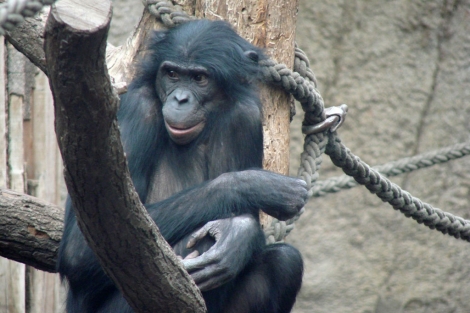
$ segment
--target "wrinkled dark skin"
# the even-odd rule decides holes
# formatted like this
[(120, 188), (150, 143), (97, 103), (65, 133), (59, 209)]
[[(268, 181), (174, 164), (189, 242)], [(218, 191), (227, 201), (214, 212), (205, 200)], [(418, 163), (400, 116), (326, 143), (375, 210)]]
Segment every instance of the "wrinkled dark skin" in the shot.
[[(196, 254), (192, 254), (190, 259), (185, 259), (183, 263), (186, 269), (192, 276), (201, 291), (206, 291), (219, 286), (234, 277), (240, 270), (240, 263), (234, 261), (247, 242), (253, 241), (256, 234), (253, 230), (259, 227), (258, 221), (253, 216), (247, 215), (242, 216), (213, 221), (206, 224), (200, 229), (192, 234), (188, 240), (178, 243), (175, 249), (177, 254), (186, 256), (194, 251), (201, 251)], [(283, 176), (265, 171), (248, 170), (242, 172), (223, 174), (217, 178), (218, 183), (233, 186), (240, 190), (246, 187), (244, 197), (251, 197), (264, 212), (281, 220), (286, 220), (294, 217), (305, 204), (307, 197), (307, 190), (306, 183), (302, 180)], [(267, 186), (265, 194), (255, 194), (249, 187), (253, 179)], [(197, 249), (192, 249), (199, 241), (204, 241)], [(211, 240), (204, 242), (207, 236), (214, 238), (216, 243)], [(186, 251), (182, 246), (189, 240)], [(270, 193), (276, 189), (276, 194)]]
[(205, 291), (213, 289), (222, 285), (235, 277), (235, 275), (241, 271), (241, 268), (236, 268), (232, 261), (236, 259), (238, 253), (246, 243), (252, 241), (253, 232), (252, 229), (258, 228), (258, 221), (249, 214), (240, 216), (212, 221), (207, 223), (200, 229), (191, 235), (186, 248), (191, 249), (198, 243), (210, 237), (214, 239), (215, 244), (209, 240), (208, 245), (215, 245), (209, 246), (209, 250), (201, 255), (199, 251), (195, 250), (183, 260), (183, 264), (201, 290)]

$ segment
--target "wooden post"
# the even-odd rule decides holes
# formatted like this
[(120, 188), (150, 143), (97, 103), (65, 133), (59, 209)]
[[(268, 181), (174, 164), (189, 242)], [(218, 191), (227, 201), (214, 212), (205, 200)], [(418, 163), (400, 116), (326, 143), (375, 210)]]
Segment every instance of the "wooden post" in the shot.
[(3, 40), (0, 43), (0, 188), (7, 188), (7, 180), (8, 176), (7, 171), (7, 128), (6, 113), (6, 103), (7, 101), (5, 89), (6, 88), (5, 65), (5, 45)]
[[(264, 48), (268, 56), (277, 62), (286, 64), (289, 68), (293, 68), (295, 39), (295, 29), (297, 18), (298, 0), (248, 0), (244, 1), (236, 0), (213, 0), (197, 1), (181, 0), (176, 2), (190, 12), (194, 11), (198, 18), (204, 18), (214, 20), (222, 19), (229, 22), (237, 31), (240, 35), (256, 46)], [(290, 114), (293, 103), (292, 96), (277, 88), (261, 86), (261, 99), (263, 103), (264, 119), (263, 127), (264, 133), (264, 160), (263, 165), (265, 169), (284, 174), (288, 174), (289, 168), (289, 152)], [(264, 227), (271, 225), (272, 217), (261, 212), (261, 222)]]
[[(49, 90), (47, 78), (42, 73), (38, 90), (34, 91), (34, 82), (36, 70), (28, 60), (13, 48), (9, 50), (9, 65), (10, 77), (8, 87), (9, 95), (8, 118), (8, 175), (11, 189), (22, 193), (28, 191), (33, 195), (52, 203), (60, 202), (60, 187), (62, 179), (58, 180), (61, 175), (61, 164), (55, 136), (53, 118), (54, 120), (52, 97)], [(32, 313), (53, 312), (61, 308), (62, 304), (55, 300), (56, 296), (56, 290), (60, 285), (57, 275), (43, 272), (19, 263), (9, 262), (9, 291), (5, 300), (9, 307), (9, 312), (23, 312)], [(26, 185), (26, 177), (30, 178), (28, 182), (28, 189)]]
[[(8, 106), (8, 152), (7, 156), (9, 168), (8, 174), (10, 184), (9, 188), (16, 191), (25, 193), (24, 172), (23, 127), (24, 84), (24, 69), (25, 57), (14, 49), (13, 47), (9, 46), (8, 51), (8, 93), (9, 97)], [(25, 313), (25, 265), (23, 264), (10, 261), (9, 266), (8, 313)]]
[[(31, 144), (24, 143), (29, 148), (26, 152), (28, 162), (27, 167), (28, 171), (28, 183), (30, 194), (48, 202), (60, 205), (63, 204), (60, 197), (60, 191), (63, 187), (63, 179), (58, 179), (62, 174), (62, 163), (58, 149), (54, 128), (54, 110), (52, 98), (47, 78), (43, 72), (39, 72), (35, 77), (35, 86), (31, 104), (31, 121), (28, 129), (31, 131), (30, 138)], [(48, 273), (29, 267), (28, 276), (30, 284), (29, 289), (29, 302), (28, 313), (59, 312), (62, 307), (63, 300), (57, 292), (62, 288), (57, 274)]]
[[(6, 83), (5, 70), (5, 45), (3, 40), (0, 43), (0, 188), (7, 188), (7, 140), (6, 136), (7, 132), (6, 123), (6, 102), (7, 100), (5, 90)], [(4, 258), (0, 258), (0, 312), (7, 312), (8, 295), (9, 277), (8, 279), (9, 267), (9, 260)]]

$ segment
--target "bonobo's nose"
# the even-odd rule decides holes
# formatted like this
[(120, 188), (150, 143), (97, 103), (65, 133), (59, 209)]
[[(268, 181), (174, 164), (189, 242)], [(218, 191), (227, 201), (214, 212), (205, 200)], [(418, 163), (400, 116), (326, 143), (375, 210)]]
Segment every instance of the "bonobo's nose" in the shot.
[(176, 90), (175, 93), (174, 97), (178, 104), (184, 104), (189, 102), (190, 98), (190, 94), (188, 91), (182, 90)]

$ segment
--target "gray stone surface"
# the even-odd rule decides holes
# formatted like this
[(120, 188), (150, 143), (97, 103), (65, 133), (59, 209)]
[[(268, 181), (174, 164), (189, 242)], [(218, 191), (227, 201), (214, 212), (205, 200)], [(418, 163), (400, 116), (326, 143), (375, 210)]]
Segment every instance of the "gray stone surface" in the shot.
[[(349, 107), (348, 118), (339, 133), (345, 144), (356, 154), (372, 166), (469, 140), (470, 92), (470, 1), (417, 1), (407, 0), (385, 1), (374, 0), (364, 1), (300, 0), (297, 42), (307, 53), (319, 81), (319, 88), (328, 106), (346, 103)], [(305, 271), (303, 287), (294, 312), (346, 312), (375, 313), (409, 312), (424, 313), (470, 312), (470, 243), (447, 236), (418, 224), (392, 209), (362, 187), (312, 200), (288, 240), (300, 249), (305, 259)], [(469, 219), (470, 157), (391, 179), (415, 196), (432, 205)], [(291, 173), (296, 174), (301, 147), (299, 143), (299, 123), (292, 124)], [(319, 175), (323, 178), (341, 174), (326, 157)]]
[(126, 42), (127, 38), (131, 35), (140, 19), (144, 8), (142, 1), (131, 0), (112, 0), (113, 6), (113, 16), (110, 28), (109, 35), (109, 40), (113, 45), (118, 46), (122, 45)]

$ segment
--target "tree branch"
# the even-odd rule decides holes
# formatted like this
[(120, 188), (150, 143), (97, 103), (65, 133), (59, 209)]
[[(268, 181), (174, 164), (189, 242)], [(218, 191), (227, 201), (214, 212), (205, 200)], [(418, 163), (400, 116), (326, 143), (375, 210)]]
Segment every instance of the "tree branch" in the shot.
[(44, 31), (45, 15), (42, 14), (34, 18), (26, 18), (25, 21), (10, 31), (6, 31), (5, 37), (18, 51), (22, 53), (35, 65), (45, 73), (47, 74), (46, 61), (43, 47), (44, 41)]
[(0, 220), (0, 256), (8, 258), (34, 267), (49, 272), (55, 272), (56, 265), (57, 253), (62, 235), (63, 225), (64, 210), (57, 206), (46, 203), (38, 198), (8, 190), (0, 190), (0, 209), (2, 213), (2, 217)]
[[(110, 44), (107, 45), (106, 58), (109, 74), (112, 78), (113, 84), (125, 92), (128, 83), (132, 80), (134, 73), (134, 68), (132, 65), (136, 60), (146, 49), (146, 44), (145, 40), (148, 36), (149, 32), (163, 27), (163, 24), (155, 19), (147, 10), (144, 10), (142, 17), (132, 36), (127, 41), (123, 46), (115, 47)], [(6, 31), (5, 37), (16, 49), (22, 53), (35, 65), (47, 75), (47, 68), (44, 50), (44, 30), (47, 14), (43, 13), (33, 18), (25, 18), (25, 22), (19, 25), (10, 31)]]
[(45, 48), (48, 72), (55, 105), (56, 131), (65, 167), (65, 179), (81, 229), (106, 272), (114, 281), (136, 312), (205, 312), (205, 306), (201, 294), (148, 215), (133, 187), (122, 148), (117, 122), (115, 117), (119, 101), (111, 86), (105, 62), (106, 39), (111, 15), (111, 3), (107, 0), (62, 0), (53, 6), (46, 25)]

